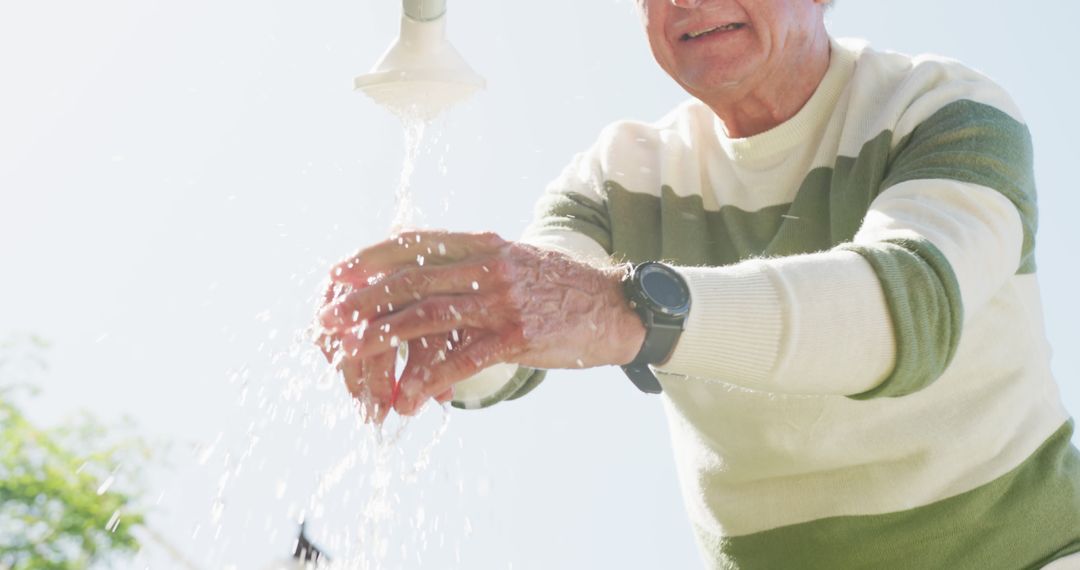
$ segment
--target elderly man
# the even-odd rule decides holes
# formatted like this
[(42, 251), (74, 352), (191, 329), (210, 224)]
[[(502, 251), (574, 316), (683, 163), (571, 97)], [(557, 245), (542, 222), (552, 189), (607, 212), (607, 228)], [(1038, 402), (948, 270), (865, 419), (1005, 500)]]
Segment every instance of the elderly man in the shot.
[[(521, 243), (488, 236), (415, 231), (365, 249), (333, 269), (334, 288), (321, 315), (329, 353), (337, 352), (347, 385), (379, 421), (390, 408), (409, 415), (431, 398), (477, 408), (520, 396), (535, 386), (546, 369), (621, 365), (639, 389), (664, 393), (686, 505), (707, 563), (716, 568), (1065, 568), (1080, 550), (1080, 457), (1070, 443), (1073, 427), (1051, 376), (1035, 272), (1036, 207), (1029, 133), (1011, 99), (989, 79), (953, 61), (876, 51), (859, 42), (830, 39), (823, 24), (827, 0), (639, 0), (652, 51), (662, 68), (694, 97), (655, 124), (615, 123), (548, 188)], [(394, 382), (395, 349), (407, 342), (409, 355), (398, 382)]]

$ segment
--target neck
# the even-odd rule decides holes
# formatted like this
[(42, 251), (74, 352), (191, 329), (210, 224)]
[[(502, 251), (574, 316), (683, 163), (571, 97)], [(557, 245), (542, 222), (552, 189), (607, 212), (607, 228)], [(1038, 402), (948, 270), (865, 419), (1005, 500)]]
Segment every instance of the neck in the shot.
[(813, 37), (807, 38), (805, 45), (798, 53), (747, 89), (705, 102), (717, 115), (723, 123), (730, 138), (745, 138), (765, 132), (785, 122), (795, 116), (811, 98), (823, 79), (828, 69), (830, 60), (830, 42), (823, 25)]

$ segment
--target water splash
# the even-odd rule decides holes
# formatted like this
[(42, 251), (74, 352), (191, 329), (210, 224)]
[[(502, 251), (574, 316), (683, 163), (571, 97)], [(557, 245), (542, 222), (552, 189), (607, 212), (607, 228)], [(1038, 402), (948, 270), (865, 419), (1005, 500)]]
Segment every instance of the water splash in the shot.
[[(288, 545), (295, 536), (293, 525), (306, 522), (310, 537), (332, 556), (331, 569), (352, 570), (429, 567), (432, 559), (448, 561), (458, 558), (468, 534), (463, 516), (447, 510), (446, 497), (456, 498), (463, 510), (465, 489), (460, 459), (439, 460), (439, 446), (450, 426), (449, 406), (429, 405), (413, 419), (392, 415), (381, 425), (365, 423), (366, 410), (349, 396), (342, 383), (337, 361), (328, 364), (312, 341), (316, 331), (303, 329), (290, 336), (280, 332), (290, 330), (287, 308), (275, 307), (254, 317), (267, 329), (256, 350), (269, 366), (269, 372), (260, 373), (259, 366), (243, 366), (229, 378), (237, 390), (236, 406), (251, 418), (221, 432), (193, 451), (193, 461), (207, 470), (213, 485), (213, 497), (206, 501), (206, 516), (192, 527), (190, 551), (203, 554), (207, 567), (259, 567), (264, 561), (235, 558), (234, 553), (250, 543)], [(390, 232), (418, 227), (421, 214), (412, 195), (412, 179), (433, 134), (429, 117), (402, 112), (405, 152)], [(424, 244), (427, 257), (446, 254), (445, 244)], [(397, 373), (404, 368), (409, 343), (399, 342)], [(251, 518), (256, 509), (270, 512), (261, 521)], [(303, 310), (317, 303), (314, 295), (308, 304), (296, 304)], [(442, 503), (427, 501), (428, 494), (436, 494)], [(423, 263), (426, 254), (420, 253), (416, 263)]]
[[(333, 564), (325, 567), (344, 570), (424, 567), (423, 559), (451, 559), (465, 537), (445, 523), (453, 518), (425, 498), (430, 493), (453, 497), (463, 487), (460, 461), (455, 472), (437, 451), (450, 425), (449, 406), (430, 405), (413, 419), (393, 416), (380, 426), (365, 423), (364, 410), (346, 394), (338, 379), (336, 390), (320, 390), (317, 385), (336, 372), (304, 333), (298, 333), (288, 347), (269, 355), (274, 368), (262, 378), (247, 367), (232, 378), (238, 389), (250, 386), (250, 395), (238, 406), (254, 419), (245, 430), (227, 430), (192, 451), (194, 461), (212, 473), (217, 482), (204, 519), (190, 527), (190, 551), (203, 553), (206, 567), (261, 568), (266, 561), (237, 559), (229, 553), (253, 540), (286, 546), (294, 536), (287, 525), (308, 522), (309, 535), (332, 556)], [(250, 517), (255, 509), (271, 512), (261, 526)]]

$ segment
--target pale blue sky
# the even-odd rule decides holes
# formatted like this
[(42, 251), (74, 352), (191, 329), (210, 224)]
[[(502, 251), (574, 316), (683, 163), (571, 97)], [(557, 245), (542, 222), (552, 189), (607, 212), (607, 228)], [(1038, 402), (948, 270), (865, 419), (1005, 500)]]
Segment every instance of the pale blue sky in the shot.
[[(31, 330), (55, 342), (44, 394), (30, 405), (35, 418), (48, 423), (82, 407), (108, 418), (130, 414), (149, 437), (177, 442), (170, 464), (150, 476), (151, 500), (165, 492), (151, 520), (167, 539), (205, 567), (256, 567), (288, 549), (290, 505), (308, 501), (317, 475), (358, 444), (323, 426), (285, 422), (288, 410), (313, 413), (344, 396), (339, 390), (317, 391), (272, 413), (253, 403), (260, 386), (275, 400), (289, 358), (271, 361), (311, 314), (311, 295), (328, 261), (385, 235), (402, 158), (401, 131), (397, 121), (351, 90), (352, 76), (367, 70), (396, 34), (398, 3), (393, 0), (343, 2), (103, 0), (96, 3), (44, 0), (0, 3), (0, 263), (5, 275), (0, 303), (0, 335)], [(495, 568), (693, 568), (699, 563), (679, 496), (660, 401), (637, 394), (616, 369), (557, 374), (527, 399), (479, 412), (455, 412), (430, 468), (432, 480), (403, 489), (403, 512), (426, 504), (424, 529), (439, 515), (448, 546), (431, 543), (426, 567)], [(450, 0), (450, 37), (489, 84), (489, 89), (439, 124), (441, 135), (422, 158), (414, 184), (428, 224), (518, 236), (543, 185), (607, 123), (622, 118), (655, 119), (686, 96), (653, 64), (629, 0), (510, 2), (498, 0)], [(1026, 2), (842, 0), (828, 18), (834, 34), (867, 37), (877, 48), (944, 54), (961, 60), (999, 80), (1016, 98), (1034, 135), (1041, 209), (1038, 261), (1055, 369), (1069, 409), (1080, 413), (1080, 309), (1075, 249), (1080, 242), (1080, 193), (1075, 180), (1077, 113), (1075, 22), (1080, 20), (1080, 3), (1068, 0)], [(261, 442), (239, 478), (226, 484), (224, 526), (215, 540), (212, 507), (225, 453), (243, 454), (253, 421)], [(312, 532), (325, 537), (357, 521), (353, 502), (330, 500)], [(243, 405), (231, 372), (247, 367), (251, 396)], [(203, 466), (188, 447), (213, 441), (222, 440)], [(162, 550), (151, 548), (143, 558), (157, 568), (170, 567)], [(419, 445), (438, 418), (415, 428)], [(348, 477), (370, 474), (362, 463)]]

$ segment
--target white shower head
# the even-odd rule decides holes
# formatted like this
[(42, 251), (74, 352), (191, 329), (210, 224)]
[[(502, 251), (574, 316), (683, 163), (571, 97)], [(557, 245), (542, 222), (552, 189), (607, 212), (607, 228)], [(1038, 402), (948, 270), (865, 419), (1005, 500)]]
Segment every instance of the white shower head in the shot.
[(381, 105), (400, 115), (414, 116), (425, 120), (432, 118), (453, 105), (466, 99), (486, 85), (484, 79), (473, 70), (446, 38), (446, 0), (403, 0), (403, 13), (399, 36), (370, 72), (355, 78), (355, 86)]

